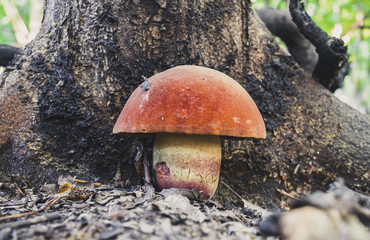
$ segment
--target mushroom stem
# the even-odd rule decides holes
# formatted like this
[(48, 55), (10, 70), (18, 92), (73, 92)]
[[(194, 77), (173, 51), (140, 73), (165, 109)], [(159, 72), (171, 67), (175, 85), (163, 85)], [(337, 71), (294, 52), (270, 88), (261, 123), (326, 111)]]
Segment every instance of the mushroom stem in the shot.
[(203, 192), (203, 200), (213, 196), (217, 188), (219, 177), (221, 161), (221, 142), (219, 136), (211, 135), (169, 134), (171, 133), (160, 133), (155, 135), (153, 154), (153, 167), (156, 184), (159, 189), (173, 188), (196, 189)]

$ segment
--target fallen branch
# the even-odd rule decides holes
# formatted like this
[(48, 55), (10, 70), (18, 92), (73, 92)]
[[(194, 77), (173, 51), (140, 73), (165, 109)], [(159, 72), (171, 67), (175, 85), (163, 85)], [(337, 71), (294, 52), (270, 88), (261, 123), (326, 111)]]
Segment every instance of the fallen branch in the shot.
[(312, 77), (322, 84), (328, 89), (335, 91), (334, 87), (341, 86), (345, 75), (348, 75), (349, 65), (348, 60), (349, 56), (347, 52), (347, 46), (344, 46), (344, 41), (338, 38), (331, 37), (316, 24), (305, 11), (304, 3), (299, 0), (290, 0), (289, 9), (293, 20), (301, 32), (316, 48), (319, 58), (315, 68), (312, 74)]

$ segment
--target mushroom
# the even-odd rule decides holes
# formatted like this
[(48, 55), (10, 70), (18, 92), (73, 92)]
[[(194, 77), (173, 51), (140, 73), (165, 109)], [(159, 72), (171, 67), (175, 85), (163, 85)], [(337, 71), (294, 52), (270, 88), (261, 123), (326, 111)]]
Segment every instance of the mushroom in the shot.
[(153, 76), (148, 79), (132, 93), (114, 126), (113, 133), (118, 134), (134, 134), (141, 136), (148, 134), (154, 134), (153, 158), (152, 169), (156, 186), (159, 190), (169, 188), (197, 189), (203, 193), (203, 200), (213, 196), (217, 188), (221, 164), (221, 138), (252, 138), (261, 139), (266, 137), (265, 125), (259, 110), (250, 96), (244, 88), (234, 80), (221, 72), (208, 68), (196, 66), (184, 65), (169, 69)]

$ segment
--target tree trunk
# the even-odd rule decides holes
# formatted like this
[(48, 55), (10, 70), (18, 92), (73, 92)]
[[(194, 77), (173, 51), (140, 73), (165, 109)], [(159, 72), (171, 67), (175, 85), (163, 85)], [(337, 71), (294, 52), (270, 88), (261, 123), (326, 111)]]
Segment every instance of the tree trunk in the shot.
[[(138, 179), (134, 166), (137, 140), (133, 137), (120, 137), (112, 134), (113, 125), (130, 94), (143, 80), (142, 76), (148, 77), (156, 73), (181, 64), (194, 64), (214, 68), (231, 76), (247, 89), (259, 108), (266, 123), (268, 138), (264, 140), (224, 141), (221, 179), (242, 196), (266, 206), (278, 207), (281, 197), (275, 189), (284, 189), (289, 192), (305, 193), (315, 189), (326, 189), (327, 184), (342, 176), (352, 188), (364, 192), (368, 191), (369, 169), (367, 161), (370, 154), (370, 119), (337, 100), (330, 92), (314, 81), (300, 69), (290, 56), (285, 55), (252, 10), (248, 1), (185, 1), (144, 0), (120, 1), (65, 1), (47, 0), (45, 4), (42, 28), (36, 39), (25, 48), (14, 64), (6, 69), (1, 78), (0, 104), (0, 171), (2, 180), (11, 177), (35, 187), (55, 181), (62, 175), (69, 175), (106, 182), (113, 181), (119, 169), (123, 180), (132, 185), (138, 184)], [(234, 200), (234, 195), (221, 184), (217, 196)]]

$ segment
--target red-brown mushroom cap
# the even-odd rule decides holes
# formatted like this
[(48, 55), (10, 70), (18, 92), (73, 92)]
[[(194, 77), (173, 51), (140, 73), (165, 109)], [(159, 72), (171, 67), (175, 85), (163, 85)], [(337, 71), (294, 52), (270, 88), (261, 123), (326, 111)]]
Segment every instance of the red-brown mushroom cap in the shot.
[(127, 102), (120, 115), (113, 129), (113, 133), (175, 133), (230, 136), (231, 137), (265, 138), (266, 134), (264, 121), (257, 107), (252, 99), (245, 89), (233, 79), (218, 71), (204, 67), (185, 65), (183, 66), (178, 66), (157, 74), (149, 78), (149, 90), (139, 87), (135, 90)]

